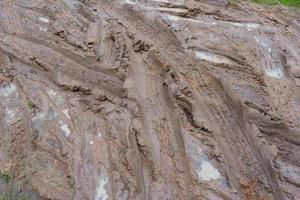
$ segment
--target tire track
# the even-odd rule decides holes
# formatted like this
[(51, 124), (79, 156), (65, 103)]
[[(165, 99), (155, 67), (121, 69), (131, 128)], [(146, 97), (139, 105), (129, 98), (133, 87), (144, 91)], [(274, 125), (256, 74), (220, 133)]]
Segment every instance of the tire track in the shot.
[[(119, 12), (125, 13), (125, 15), (126, 22), (122, 20), (121, 21), (126, 24), (130, 27), (133, 27), (133, 30), (138, 30), (144, 34), (150, 39), (155, 34), (159, 35), (154, 42), (159, 49), (177, 69), (178, 71), (182, 71), (185, 66), (195, 65), (197, 63), (194, 59), (187, 56), (187, 58), (181, 60), (178, 58), (183, 58), (177, 50), (175, 55), (175, 49), (179, 50), (181, 45), (172, 32), (163, 29), (159, 30), (155, 29), (156, 25), (144, 18), (143, 18), (137, 13), (127, 8), (118, 8), (117, 6), (112, 10), (107, 10), (108, 12), (113, 13), (118, 10), (120, 10)], [(231, 138), (227, 136), (225, 141), (220, 135), (216, 135), (221, 146), (227, 150), (224, 151), (229, 151), (228, 155), (230, 159), (234, 164), (235, 157), (229, 155), (238, 149), (231, 150), (227, 149), (226, 145), (235, 144), (236, 137), (241, 139), (238, 141), (248, 141), (247, 146), (249, 147), (242, 147), (243, 151), (242, 155), (246, 156), (251, 152), (250, 154), (252, 154), (251, 163), (255, 163), (256, 159), (262, 159), (255, 157), (260, 155), (253, 155), (253, 149), (251, 150), (249, 142), (245, 137), (243, 131), (239, 126), (232, 126), (227, 120), (228, 118), (233, 117), (236, 113), (229, 115), (224, 113), (228, 112), (228, 108), (226, 108), (227, 102), (225, 102), (221, 95), (219, 90), (214, 91), (214, 89), (208, 87), (208, 91), (213, 97), (213, 98), (225, 105), (224, 109), (216, 107), (214, 108), (218, 109), (210, 112), (213, 114), (212, 119), (216, 120), (217, 124), (222, 124), (229, 127), (222, 130), (227, 131), (233, 136)], [(274, 193), (274, 198), (279, 200), (281, 197), (279, 188), (269, 174), (264, 174), (267, 175), (269, 184), (272, 185), (272, 189)], [(199, 73), (207, 74), (209, 72), (204, 66)], [(226, 114), (220, 119), (216, 118), (216, 113), (217, 110), (218, 114), (222, 113)], [(199, 98), (203, 98), (202, 102), (203, 101), (205, 105), (209, 105), (209, 104), (206, 98), (200, 95)], [(246, 171), (248, 167), (243, 164), (244, 160), (240, 160), (240, 163)], [(262, 162), (256, 167), (259, 169), (265, 169)], [(194, 78), (190, 81), (199, 82), (199, 80), (199, 79)], [(200, 81), (201, 84), (208, 85), (204, 81)], [(249, 171), (245, 173), (248, 177), (251, 172)], [(192, 61), (185, 61), (189, 58)], [(237, 165), (232, 168), (239, 168)], [(208, 106), (209, 110), (212, 110), (212, 108)], [(129, 25), (128, 22), (133, 22)], [(238, 185), (236, 180), (234, 182)], [(130, 15), (126, 14), (126, 13), (130, 13)], [(136, 13), (134, 16), (132, 13)], [(233, 174), (235, 172), (231, 171)], [(197, 91), (201, 93), (201, 91)], [(160, 26), (164, 27), (163, 25)]]

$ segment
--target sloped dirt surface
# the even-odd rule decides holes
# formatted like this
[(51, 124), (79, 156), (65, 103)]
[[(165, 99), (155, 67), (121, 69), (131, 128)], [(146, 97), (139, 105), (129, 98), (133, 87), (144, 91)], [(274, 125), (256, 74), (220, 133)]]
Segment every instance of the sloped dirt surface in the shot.
[(30, 196), (35, 199), (93, 199), (97, 200), (114, 199), (182, 199), (235, 200), (239, 199), (256, 200), (295, 200), (300, 198), (300, 15), (290, 9), (277, 7), (264, 7), (246, 2), (230, 4), (226, 1), (201, 0), (88, 0), (84, 1), (70, 0), (0, 0), (0, 171), (12, 173), (16, 182), (24, 182)]

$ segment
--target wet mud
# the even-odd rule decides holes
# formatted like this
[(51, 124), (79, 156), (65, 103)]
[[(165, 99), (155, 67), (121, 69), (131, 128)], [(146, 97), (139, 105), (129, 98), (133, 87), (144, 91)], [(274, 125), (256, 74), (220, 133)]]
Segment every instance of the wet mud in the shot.
[[(33, 199), (91, 199), (96, 200), (121, 199), (150, 199), (265, 200), (300, 200), (300, 13), (289, 8), (265, 6), (244, 2), (232, 4), (225, 0), (61, 0), (1, 0), (0, 5), (0, 151), (1, 188), (7, 173), (13, 174), (13, 186), (22, 183), (21, 192)], [(0, 196), (4, 194), (0, 189)]]

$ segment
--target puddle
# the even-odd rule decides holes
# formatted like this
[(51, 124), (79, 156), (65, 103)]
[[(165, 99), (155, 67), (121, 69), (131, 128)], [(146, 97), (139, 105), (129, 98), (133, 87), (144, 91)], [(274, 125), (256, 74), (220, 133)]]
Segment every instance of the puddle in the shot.
[(40, 30), (44, 32), (46, 32), (48, 29), (45, 27), (39, 27), (39, 31)]
[[(45, 17), (38, 17), (38, 18), (42, 23), (47, 24), (49, 23), (49, 19)], [(40, 26), (39, 29), (41, 31), (45, 32), (49, 29), (48, 28), (44, 26)]]
[(197, 141), (196, 139), (188, 139), (186, 140), (187, 144), (187, 150), (190, 161), (191, 160), (193, 167), (196, 172), (196, 173), (201, 181), (211, 181), (219, 179), (221, 175), (217, 168), (214, 167), (210, 162), (207, 157), (207, 156), (200, 147), (200, 145)]
[[(55, 124), (59, 118), (59, 114), (55, 112), (50, 108), (49, 110), (45, 110), (37, 113), (31, 120), (32, 120), (32, 127), (36, 130), (37, 130), (40, 135), (42, 135), (47, 127), (49, 125), (54, 123)], [(64, 120), (59, 120), (58, 123), (61, 130), (62, 130), (65, 137), (68, 138), (71, 133), (71, 131), (67, 124), (62, 121)]]
[(250, 31), (255, 30), (259, 28), (260, 24), (254, 23), (244, 23), (234, 22), (230, 22), (230, 24), (234, 26), (239, 27), (245, 28)]
[(279, 68), (267, 68), (266, 70), (265, 68), (266, 75), (273, 78), (282, 79), (284, 74), (283, 73), (281, 69)]
[(152, 0), (152, 2), (166, 3), (169, 3), (169, 0)]
[(39, 20), (45, 23), (49, 23), (49, 19), (44, 17), (38, 17)]
[(161, 7), (154, 7), (148, 6), (145, 4), (140, 3), (135, 0), (122, 0), (122, 4), (128, 4), (132, 5), (136, 4), (140, 6), (142, 8), (146, 10), (151, 10), (155, 11), (168, 12), (178, 13), (179, 14), (187, 12), (187, 10), (185, 9), (177, 8)]
[(12, 83), (0, 88), (0, 100), (1, 104), (3, 107), (5, 116), (4, 119), (7, 125), (10, 125), (15, 123), (22, 118), (21, 117), (19, 114), (19, 100), (18, 96), (17, 89), (16, 85)]
[(9, 97), (14, 94), (16, 93), (16, 88), (15, 84), (10, 84), (4, 87), (0, 88), (0, 96), (3, 97)]
[(272, 50), (271, 45), (272, 47), (272, 42), (269, 40), (265, 40), (261, 39), (256, 36), (255, 35), (255, 39), (257, 43), (257, 44), (261, 45), (263, 48), (267, 49), (268, 53), (271, 54)]
[(277, 52), (273, 50), (272, 49), (272, 41), (268, 38), (260, 38), (257, 36), (254, 37), (257, 43), (258, 44), (266, 50), (267, 50), (267, 58), (269, 61), (268, 63), (267, 61), (267, 66), (265, 68), (265, 72), (267, 76), (274, 78), (281, 79), (284, 77), (284, 73), (281, 66), (280, 66), (281, 61), (277, 58), (279, 57)]
[(103, 136), (101, 132), (98, 132), (97, 134), (97, 138), (100, 140), (102, 140)]
[(7, 107), (9, 106), (5, 107), (5, 120), (8, 125), (10, 125), (15, 123), (21, 118), (16, 115), (17, 113), (17, 112), (16, 108), (12, 107), (14, 108), (9, 108)]
[(63, 122), (61, 119), (59, 122), (61, 130), (62, 130), (66, 138), (68, 138), (71, 133), (71, 131), (68, 126), (68, 125)]
[(122, 0), (121, 3), (122, 4), (133, 4), (138, 3), (134, 0)]
[(155, 10), (162, 11), (170, 12), (179, 13), (185, 13), (188, 11), (185, 9), (175, 8), (171, 8), (161, 7), (159, 8), (158, 8)]
[(201, 170), (199, 171), (197, 171), (198, 176), (204, 181), (209, 181), (218, 179), (220, 177), (220, 173), (219, 172), (209, 161), (205, 160), (203, 160), (201, 164)]
[(105, 187), (105, 186), (108, 182), (108, 178), (104, 175), (103, 175), (99, 178), (95, 194), (95, 199), (93, 200), (104, 200), (108, 199), (109, 196), (108, 195), (104, 187)]
[(185, 0), (152, 0), (152, 2), (159, 3), (168, 3), (177, 5), (181, 5), (184, 4)]
[(213, 21), (212, 22), (208, 22), (194, 19), (180, 17), (173, 15), (167, 15), (167, 19), (173, 21), (185, 21), (195, 23), (209, 25), (217, 25), (217, 23)]
[(133, 4), (138, 3), (134, 0), (123, 0), (122, 3), (127, 4)]
[(63, 114), (65, 115), (67, 119), (71, 120), (71, 118), (69, 114), (69, 110), (68, 109), (64, 109), (63, 111), (62, 109)]
[(53, 90), (49, 90), (47, 91), (48, 95), (51, 95), (49, 96), (54, 97), (58, 94)]
[(230, 64), (234, 64), (231, 60), (223, 56), (216, 54), (204, 51), (198, 51), (196, 52), (195, 53), (196, 57), (201, 60), (205, 60), (211, 62), (217, 63)]
[(170, 20), (175, 21), (179, 21), (180, 19), (180, 17), (172, 15), (167, 15), (167, 18)]
[(56, 105), (60, 106), (64, 104), (64, 100), (63, 97), (62, 97), (58, 94), (57, 93), (57, 92), (51, 89), (47, 91), (47, 93), (52, 100), (53, 100)]
[(36, 130), (37, 130), (40, 135), (42, 135), (46, 126), (50, 121), (54, 120), (57, 115), (54, 111), (50, 109), (51, 110), (46, 111), (42, 111), (37, 113), (32, 119), (32, 127)]
[(6, 108), (5, 107), (6, 117), (10, 118), (14, 118), (16, 114), (13, 110)]
[(64, 0), (64, 4), (65, 2), (71, 10), (75, 10), (79, 7), (81, 2), (77, 0)]

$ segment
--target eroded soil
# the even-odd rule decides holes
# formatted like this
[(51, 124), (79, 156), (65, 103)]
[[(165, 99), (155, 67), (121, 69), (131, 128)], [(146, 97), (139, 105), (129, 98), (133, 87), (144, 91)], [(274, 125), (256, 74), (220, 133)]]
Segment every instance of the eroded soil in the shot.
[(182, 199), (235, 200), (239, 199), (256, 200), (300, 200), (300, 52), (300, 15), (292, 10), (280, 7), (264, 7), (246, 2), (230, 4), (224, 0), (85, 0), (0, 0), (0, 171), (12, 173), (15, 183), (23, 182), (31, 199), (93, 199), (97, 200), (114, 199)]

